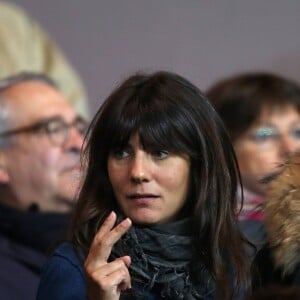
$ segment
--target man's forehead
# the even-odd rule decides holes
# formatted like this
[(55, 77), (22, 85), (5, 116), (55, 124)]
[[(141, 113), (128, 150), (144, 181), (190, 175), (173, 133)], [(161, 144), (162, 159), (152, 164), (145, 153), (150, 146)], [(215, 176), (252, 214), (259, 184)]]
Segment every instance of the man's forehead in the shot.
[(4, 97), (8, 99), (17, 100), (28, 99), (36, 97), (40, 97), (42, 99), (47, 99), (51, 97), (49, 96), (58, 96), (58, 95), (65, 101), (64, 97), (61, 92), (60, 92), (52, 86), (44, 82), (39, 81), (35, 81), (31, 80), (33, 81), (28, 81), (20, 82), (7, 88), (3, 93)]
[(6, 100), (6, 103), (10, 110), (13, 110), (13, 114), (17, 116), (21, 119), (40, 119), (44, 117), (47, 118), (57, 115), (67, 119), (73, 119), (76, 114), (74, 109), (66, 100), (62, 93), (46, 83), (38, 81), (27, 81), (25, 82), (19, 83), (7, 89), (3, 95)]

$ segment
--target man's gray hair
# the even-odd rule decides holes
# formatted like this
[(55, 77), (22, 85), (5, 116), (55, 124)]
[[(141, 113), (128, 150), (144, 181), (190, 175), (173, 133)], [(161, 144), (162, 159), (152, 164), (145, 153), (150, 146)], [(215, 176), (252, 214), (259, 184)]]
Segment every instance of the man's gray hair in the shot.
[(21, 72), (23, 73), (18, 73), (18, 74), (7, 77), (0, 80), (0, 95), (7, 89), (11, 87), (20, 83), (31, 81), (37, 81), (42, 82), (55, 88), (55, 89), (59, 89), (59, 88), (56, 82), (52, 79), (46, 75), (41, 73), (25, 72)]
[[(40, 73), (27, 72), (24, 72), (1, 79), (0, 82), (0, 136), (1, 133), (10, 129), (9, 119), (10, 119), (9, 113), (6, 107), (5, 98), (6, 100), (5, 94), (6, 90), (18, 84), (26, 82), (31, 82), (36, 81), (44, 83), (58, 90), (60, 89), (55, 81), (44, 74)], [(0, 148), (2, 148), (10, 145), (10, 139), (0, 137)]]

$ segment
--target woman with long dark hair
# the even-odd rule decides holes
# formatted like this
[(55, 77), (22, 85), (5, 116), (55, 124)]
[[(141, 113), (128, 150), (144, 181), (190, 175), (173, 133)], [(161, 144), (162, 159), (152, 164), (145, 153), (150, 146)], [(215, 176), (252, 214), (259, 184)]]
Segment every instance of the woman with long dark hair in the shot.
[(138, 74), (129, 77), (109, 96), (94, 117), (87, 138), (85, 152), (86, 176), (83, 183), (74, 217), (71, 242), (60, 246), (49, 261), (42, 276), (37, 299), (94, 299), (242, 299), (249, 285), (249, 264), (242, 237), (237, 226), (236, 188), (239, 181), (239, 172), (230, 139), (219, 117), (200, 90), (181, 76), (167, 72), (158, 72), (153, 74)]

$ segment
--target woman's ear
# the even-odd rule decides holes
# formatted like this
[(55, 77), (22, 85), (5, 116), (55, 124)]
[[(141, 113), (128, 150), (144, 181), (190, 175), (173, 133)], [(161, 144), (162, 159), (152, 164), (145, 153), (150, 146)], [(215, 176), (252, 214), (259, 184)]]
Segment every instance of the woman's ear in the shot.
[(0, 151), (0, 184), (5, 184), (9, 182), (9, 176), (7, 170), (5, 161), (5, 157), (4, 153)]

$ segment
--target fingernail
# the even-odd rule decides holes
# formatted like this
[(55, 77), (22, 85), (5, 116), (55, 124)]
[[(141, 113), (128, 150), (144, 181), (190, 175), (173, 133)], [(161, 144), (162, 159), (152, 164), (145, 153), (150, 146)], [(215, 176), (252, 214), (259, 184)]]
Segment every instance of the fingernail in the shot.
[(133, 223), (132, 222), (129, 218), (127, 218), (123, 220), (123, 224), (127, 226), (129, 226)]
[(113, 211), (111, 211), (107, 218), (112, 218), (115, 214), (115, 212)]

